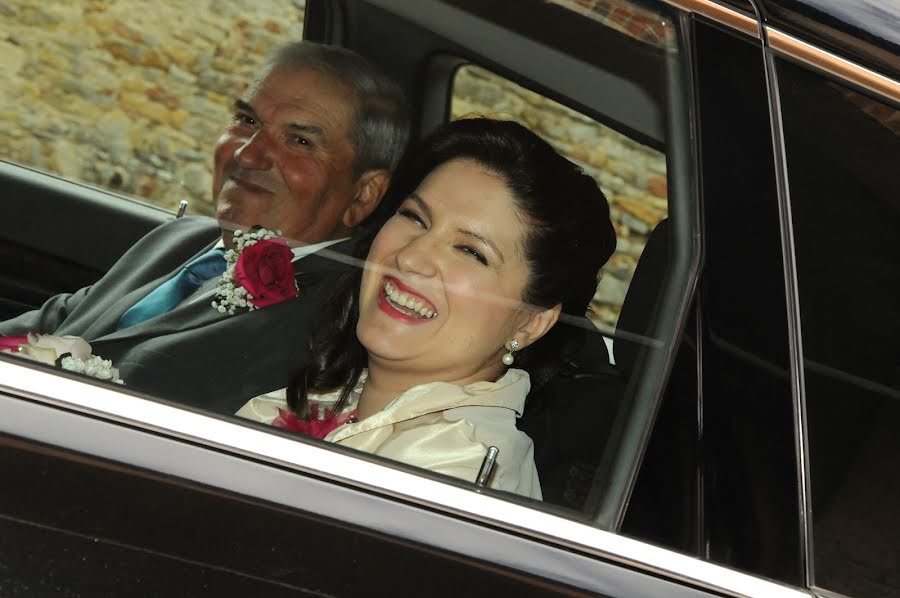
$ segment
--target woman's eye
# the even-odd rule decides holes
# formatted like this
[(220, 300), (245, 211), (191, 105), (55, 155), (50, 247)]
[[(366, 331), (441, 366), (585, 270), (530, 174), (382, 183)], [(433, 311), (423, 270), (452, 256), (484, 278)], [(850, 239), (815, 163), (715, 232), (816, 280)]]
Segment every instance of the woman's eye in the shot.
[(468, 245), (460, 245), (456, 247), (465, 253), (466, 253), (484, 265), (488, 265), (488, 262), (485, 256), (480, 252), (474, 248)]
[(400, 208), (397, 213), (397, 214), (418, 224), (423, 228), (427, 227), (426, 223), (423, 217), (417, 212), (409, 208)]

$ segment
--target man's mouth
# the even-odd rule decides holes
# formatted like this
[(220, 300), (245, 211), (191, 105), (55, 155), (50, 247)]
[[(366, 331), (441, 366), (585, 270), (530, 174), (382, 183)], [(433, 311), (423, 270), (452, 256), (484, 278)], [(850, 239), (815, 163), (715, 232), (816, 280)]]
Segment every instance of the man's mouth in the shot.
[(384, 294), (385, 298), (392, 308), (409, 317), (421, 319), (433, 319), (439, 314), (422, 300), (400, 290), (387, 278), (384, 285)]
[(244, 179), (239, 178), (231, 175), (230, 180), (243, 189), (253, 193), (264, 193), (271, 194), (272, 192), (268, 189), (264, 187)]

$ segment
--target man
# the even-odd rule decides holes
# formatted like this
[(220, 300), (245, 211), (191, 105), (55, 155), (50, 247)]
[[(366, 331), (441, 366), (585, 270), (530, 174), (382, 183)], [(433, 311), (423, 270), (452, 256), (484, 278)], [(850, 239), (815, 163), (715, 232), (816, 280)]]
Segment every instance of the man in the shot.
[[(307, 331), (339, 270), (347, 267), (323, 254), (350, 252), (349, 232), (378, 206), (407, 140), (409, 126), (401, 91), (360, 57), (341, 48), (302, 42), (285, 46), (269, 60), (241, 98), (234, 102), (234, 116), (218, 141), (214, 154), (213, 192), (218, 218), (188, 217), (164, 224), (136, 243), (95, 285), (52, 298), (39, 309), (0, 324), (0, 335), (36, 333), (79, 336), (91, 343), (94, 354), (113, 361), (128, 387), (225, 413), (233, 413), (250, 397), (287, 385), (306, 348)], [(254, 309), (238, 308), (233, 315), (213, 308), (225, 266), (224, 249), (234, 247), (234, 230), (247, 231), (257, 225), (280, 232), (293, 249), (292, 265), (300, 295)], [(183, 298), (167, 294), (198, 262), (211, 263), (212, 273), (191, 273), (195, 283)], [(170, 303), (162, 312), (147, 305), (164, 305)]]

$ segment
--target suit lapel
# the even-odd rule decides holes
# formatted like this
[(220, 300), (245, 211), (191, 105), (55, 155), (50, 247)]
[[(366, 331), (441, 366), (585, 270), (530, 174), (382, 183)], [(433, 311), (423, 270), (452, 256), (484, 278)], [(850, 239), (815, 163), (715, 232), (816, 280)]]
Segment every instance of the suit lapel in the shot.
[[(112, 305), (102, 323), (103, 328), (112, 331), (99, 337), (94, 342), (110, 341), (142, 336), (149, 334), (162, 334), (191, 326), (183, 318), (188, 314), (180, 314), (182, 304), (167, 313), (121, 330), (115, 330), (125, 312), (161, 285), (175, 276), (191, 261), (215, 247), (215, 240), (187, 259), (177, 268), (167, 274), (152, 281), (126, 294)], [(208, 322), (199, 311), (189, 310), (192, 317), (201, 316), (198, 325)], [(210, 306), (210, 302), (204, 302), (215, 321), (215, 316), (222, 316)]]
[[(167, 280), (173, 277), (184, 265), (213, 247), (216, 243), (211, 243), (173, 272), (131, 292), (115, 303), (109, 314), (114, 319), (113, 331), (91, 342), (115, 341), (146, 336), (157, 336), (190, 330), (245, 313), (245, 308), (231, 316), (219, 312), (211, 306), (217, 285), (218, 276), (200, 287), (199, 296), (190, 297), (169, 312), (122, 330), (114, 330), (125, 311)], [(348, 239), (302, 258), (293, 263), (300, 293), (299, 300), (303, 298), (304, 290), (317, 284), (325, 277), (352, 270), (357, 260), (350, 256), (355, 245)]]

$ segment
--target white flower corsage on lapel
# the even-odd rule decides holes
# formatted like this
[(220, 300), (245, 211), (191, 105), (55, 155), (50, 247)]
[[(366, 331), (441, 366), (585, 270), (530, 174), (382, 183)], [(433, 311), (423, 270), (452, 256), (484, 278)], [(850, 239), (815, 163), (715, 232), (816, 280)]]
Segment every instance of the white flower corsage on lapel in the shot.
[(234, 249), (225, 252), (226, 268), (220, 279), (216, 293), (217, 299), (212, 302), (212, 307), (222, 313), (234, 314), (236, 309), (245, 307), (252, 310), (273, 305), (298, 296), (299, 292), (294, 275), (292, 263), (293, 254), (284, 240), (280, 238), (280, 231), (272, 231), (262, 228), (255, 228), (245, 234), (239, 230), (234, 232)]

